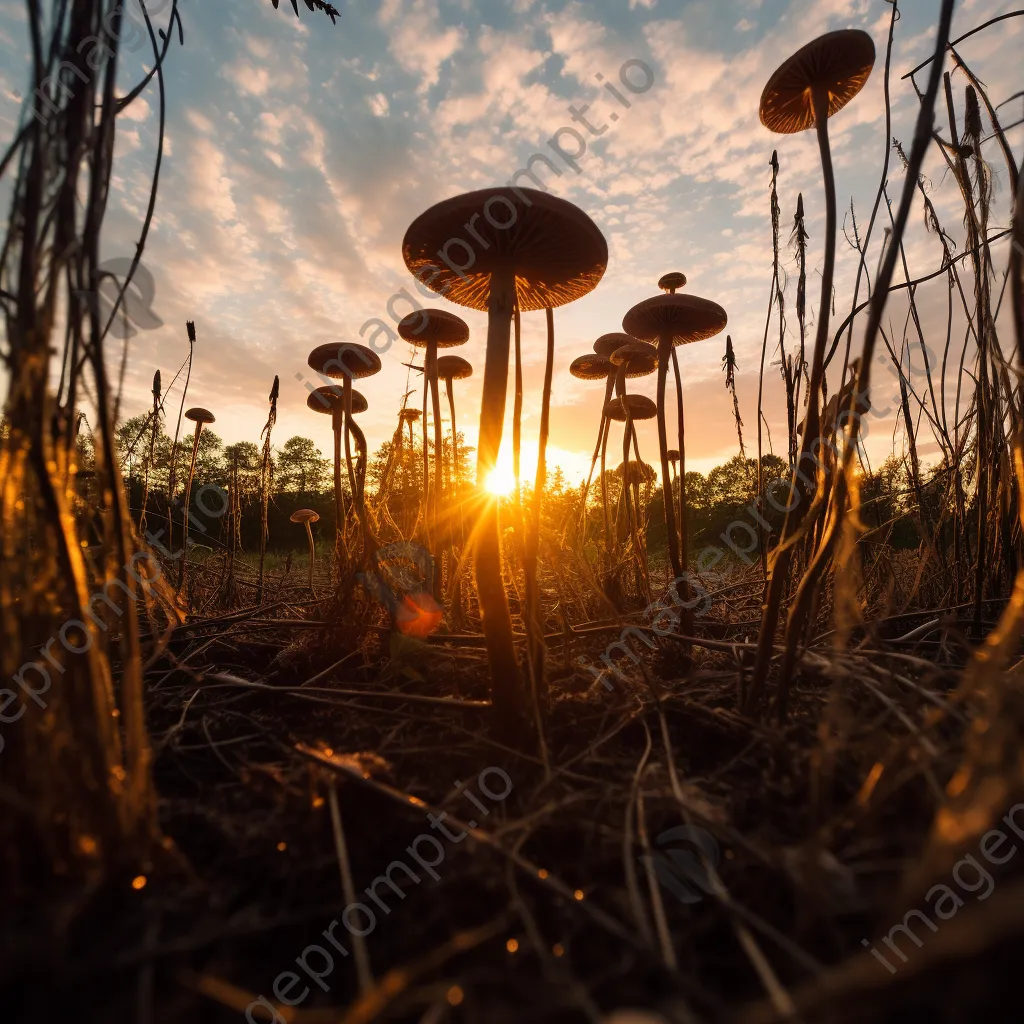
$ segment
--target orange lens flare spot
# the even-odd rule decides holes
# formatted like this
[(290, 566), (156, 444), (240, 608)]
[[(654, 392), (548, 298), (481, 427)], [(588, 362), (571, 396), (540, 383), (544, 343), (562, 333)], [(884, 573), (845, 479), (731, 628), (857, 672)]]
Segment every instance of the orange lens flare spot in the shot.
[(447, 993), (447, 1001), (452, 1006), (458, 1006), (463, 1002), (464, 996), (463, 990), (458, 986), (452, 986)]
[(511, 938), (506, 942), (506, 947), (508, 952), (513, 954), (517, 952), (519, 948), (519, 943), (515, 938)]
[(428, 637), (437, 629), (443, 619), (443, 611), (432, 596), (424, 591), (415, 591), (404, 596), (396, 612), (396, 626), (403, 635), (421, 639)]
[(133, 879), (131, 885), (134, 890), (141, 890), (147, 885), (147, 879), (145, 875), (139, 875)]

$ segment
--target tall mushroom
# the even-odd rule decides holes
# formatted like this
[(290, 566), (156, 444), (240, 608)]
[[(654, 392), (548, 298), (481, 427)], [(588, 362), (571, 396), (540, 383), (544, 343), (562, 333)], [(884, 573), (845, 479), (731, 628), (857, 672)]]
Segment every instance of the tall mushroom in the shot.
[(183, 512), (183, 536), (181, 561), (179, 565), (178, 584), (179, 590), (182, 586), (185, 578), (188, 541), (190, 499), (202, 429), (204, 425), (215, 423), (215, 418), (212, 413), (202, 407), (194, 407), (185, 412), (185, 417), (195, 423), (193, 448), (186, 488)]
[[(530, 311), (564, 305), (592, 291), (604, 274), (608, 256), (607, 243), (593, 221), (570, 203), (539, 190), (506, 187), (481, 190), (445, 200), (420, 215), (407, 230), (403, 243), (403, 257), (408, 268), (419, 280), (454, 303), (489, 313), (477, 463), (477, 481), (482, 497), (486, 479), (496, 464), (503, 433), (513, 310)], [(502, 576), (496, 499), (483, 500), (475, 561), (481, 611), (492, 680), (492, 698), (498, 717), (523, 721), (526, 711), (515, 654), (510, 613)]]
[[(801, 48), (773, 73), (763, 91), (759, 106), (760, 121), (772, 132), (791, 135), (815, 127), (821, 159), (826, 205), (826, 231), (818, 321), (807, 389), (807, 410), (799, 457), (794, 471), (794, 489), (802, 479), (816, 480), (815, 472), (807, 464), (820, 427), (820, 401), (834, 271), (837, 212), (835, 185), (828, 133), (828, 120), (858, 94), (871, 74), (876, 50), (868, 33), (851, 29), (826, 33)], [(787, 512), (779, 547), (766, 592), (757, 652), (749, 693), (750, 704), (760, 699), (768, 672), (784, 588), (794, 546), (789, 542), (806, 515), (807, 491), (794, 490), (798, 498), (791, 512)]]
[[(424, 367), (424, 400), (423, 404), (424, 426), (423, 454), (425, 507), (432, 507), (434, 519), (439, 512), (442, 489), (442, 434), (437, 363), (437, 349), (464, 345), (469, 339), (469, 326), (458, 316), (439, 309), (423, 309), (410, 313), (398, 323), (398, 334), (414, 346), (425, 348)], [(427, 436), (427, 399), (428, 389), (431, 396), (435, 447), (433, 502), (428, 501), (429, 487)]]
[(308, 587), (313, 592), (315, 548), (311, 525), (319, 520), (320, 516), (316, 511), (308, 509), (301, 509), (291, 513), (290, 522), (305, 524), (308, 538), (309, 558)]
[(658, 344), (657, 414), (665, 517), (670, 559), (674, 576), (677, 580), (683, 578), (686, 560), (684, 459), (685, 451), (681, 385), (677, 376), (677, 414), (680, 460), (680, 521), (678, 534), (675, 513), (669, 494), (670, 481), (665, 403), (665, 393), (668, 365), (675, 346), (712, 337), (727, 325), (726, 312), (716, 303), (695, 296), (671, 293), (656, 296), (641, 302), (628, 311), (623, 320), (623, 330), (639, 338)]
[(875, 47), (870, 35), (861, 30), (847, 29), (824, 34), (798, 50), (775, 71), (764, 88), (759, 105), (760, 120), (771, 132), (790, 135), (815, 127), (819, 146), (826, 200), (826, 230), (819, 313), (808, 391), (808, 434), (817, 437), (819, 393), (824, 367), (825, 347), (828, 339), (830, 306), (834, 268), (837, 219), (835, 185), (828, 132), (828, 120), (858, 94), (870, 76), (875, 58)]
[[(308, 357), (308, 365), (321, 375), (343, 381), (341, 398), (342, 404), (344, 449), (351, 491), (358, 515), (364, 534), (368, 535), (364, 508), (359, 500), (354, 468), (352, 462), (349, 438), (352, 426), (352, 413), (351, 398), (353, 394), (352, 381), (372, 376), (381, 370), (380, 357), (369, 347), (352, 343), (322, 344), (314, 349)], [(338, 467), (340, 463), (340, 442), (336, 431), (336, 502), (341, 516), (340, 481)], [(310, 394), (321, 393), (325, 388), (321, 388)], [(339, 518), (339, 534), (342, 522)]]

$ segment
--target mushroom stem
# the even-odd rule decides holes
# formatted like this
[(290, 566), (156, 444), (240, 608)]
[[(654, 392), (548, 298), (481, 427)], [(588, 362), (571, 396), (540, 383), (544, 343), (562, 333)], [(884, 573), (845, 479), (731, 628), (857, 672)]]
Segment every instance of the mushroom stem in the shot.
[(687, 635), (692, 635), (693, 610), (690, 606), (689, 581), (685, 576), (688, 564), (688, 545), (686, 527), (687, 504), (685, 482), (685, 424), (682, 383), (676, 350), (672, 348), (672, 360), (676, 390), (679, 466), (678, 526), (679, 538), (679, 556), (682, 573), (681, 591), (676, 587), (683, 603), (680, 628)]
[(178, 585), (179, 591), (183, 584), (185, 576), (187, 555), (187, 548), (189, 528), (189, 516), (190, 498), (196, 463), (200, 438), (202, 431), (203, 424), (197, 421), (195, 427), (193, 448), (189, 472), (186, 485), (183, 512), (183, 535), (181, 560), (179, 564)]
[(829, 102), (827, 89), (816, 87), (813, 93), (816, 132), (820, 151), (826, 202), (826, 221), (825, 246), (818, 323), (807, 395), (808, 407), (803, 438), (805, 454), (811, 441), (817, 438), (819, 423), (819, 394), (823, 377), (825, 348), (829, 339), (829, 317), (834, 271), (837, 224), (836, 194), (828, 131), (828, 112)]
[(615, 380), (614, 374), (609, 374), (606, 383), (606, 388), (601, 414), (598, 433), (589, 473), (583, 491), (581, 509), (581, 523), (585, 528), (586, 520), (587, 498), (594, 471), (597, 464), (600, 453), (606, 419), (604, 410), (612, 396)]
[[(456, 418), (452, 378), (446, 378), (446, 389), (449, 405), (451, 428), (451, 477), (449, 483), (449, 498), (452, 504), (454, 520), (454, 509), (458, 506), (461, 521), (461, 507), (458, 496), (461, 484), (458, 452)], [(452, 538), (449, 547), (449, 562), (453, 579), (449, 583), (449, 591), (453, 608), (453, 621), (458, 624), (462, 622), (461, 560), (455, 557), (454, 525), (450, 534)]]
[(493, 706), (498, 720), (513, 730), (525, 722), (524, 704), (513, 638), (511, 617), (502, 576), (497, 498), (486, 493), (486, 481), (496, 464), (501, 442), (506, 400), (512, 312), (516, 297), (514, 272), (504, 268), (491, 276), (488, 316), (488, 333), (483, 380), (477, 468), (477, 484), (480, 491), (481, 511), (477, 534), (475, 566), (482, 622), (490, 668)]
[(422, 450), (421, 454), (422, 470), (422, 509), (425, 528), (428, 538), (430, 530), (429, 501), (429, 480), (428, 417), (429, 379), (427, 368), (427, 356), (425, 352), (423, 373), (424, 379), (422, 406)]
[(541, 711), (546, 695), (546, 684), (544, 672), (545, 646), (541, 615), (540, 593), (537, 572), (542, 501), (546, 482), (546, 450), (549, 432), (551, 391), (552, 387), (554, 355), (554, 337), (553, 310), (549, 307), (546, 311), (548, 331), (544, 383), (538, 443), (537, 465), (533, 491), (530, 529), (527, 541), (525, 572), (527, 607), (527, 626), (530, 667), (535, 719), (539, 722)]
[(435, 524), (441, 509), (442, 497), (443, 448), (442, 422), (440, 408), (439, 385), (437, 370), (437, 342), (431, 341), (427, 349), (427, 370), (430, 380), (434, 434), (434, 478), (433, 511)]
[(344, 446), (347, 469), (353, 503), (358, 507), (356, 480), (351, 454), (350, 436), (352, 421), (352, 387), (351, 376), (346, 373), (343, 385), (344, 437)]
[(450, 488), (452, 497), (458, 494), (460, 481), (455, 408), (453, 393), (453, 380), (449, 377), (446, 381), (446, 390), (449, 404), (451, 428), (451, 477)]
[(515, 504), (517, 516), (516, 528), (518, 537), (522, 524), (521, 481), (521, 444), (523, 388), (521, 349), (521, 317), (517, 302), (514, 312), (514, 350), (515, 360), (514, 375), (515, 387), (512, 430), (513, 450), (512, 455), (513, 465)]
[(311, 523), (307, 520), (305, 524), (307, 531), (309, 550), (309, 561), (308, 584), (312, 593), (313, 590), (315, 547), (311, 526)]
[(657, 381), (657, 421), (661, 467), (661, 474), (664, 510), (670, 562), (674, 577), (678, 580), (683, 576), (672, 496), (669, 490), (670, 473), (669, 469), (665, 399), (668, 365), (672, 347), (670, 335), (663, 335), (659, 342)]
[(336, 521), (336, 553), (340, 553), (340, 549), (343, 543), (345, 509), (341, 475), (341, 437), (343, 426), (343, 411), (335, 409), (332, 416), (332, 421), (334, 437), (334, 482)]
[(606, 455), (611, 423), (611, 418), (606, 416), (604, 422), (604, 429), (601, 441), (600, 468), (602, 503), (605, 534), (605, 547), (610, 569), (612, 545), (612, 535), (610, 515), (608, 506), (607, 495), (606, 466)]

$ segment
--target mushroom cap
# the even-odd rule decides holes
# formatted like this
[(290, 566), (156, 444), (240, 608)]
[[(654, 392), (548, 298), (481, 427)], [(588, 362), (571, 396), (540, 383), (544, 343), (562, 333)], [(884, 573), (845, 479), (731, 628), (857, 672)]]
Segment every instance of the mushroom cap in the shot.
[(194, 422), (201, 424), (210, 424), (215, 422), (215, 416), (208, 410), (201, 407), (193, 407), (185, 412), (185, 417)]
[[(325, 414), (331, 414), (337, 409), (340, 413), (344, 408), (342, 387), (335, 385), (327, 385), (310, 392), (307, 401), (307, 407), (313, 411)], [(365, 397), (359, 392), (353, 389), (351, 393), (351, 410), (353, 414), (365, 412), (369, 406)]]
[(624, 368), (626, 378), (633, 378), (645, 376), (654, 372), (658, 367), (658, 352), (652, 345), (642, 342), (632, 341), (617, 348), (610, 357), (610, 361), (616, 368)]
[(667, 457), (668, 461), (672, 462), (676, 462), (680, 461), (680, 452), (676, 449), (670, 449), (667, 453)]
[(438, 309), (430, 308), (414, 311), (403, 318), (397, 325), (399, 335), (405, 340), (416, 346), (422, 347), (433, 341), (440, 348), (454, 347), (464, 344), (469, 340), (469, 328), (465, 321), (453, 313)]
[(687, 281), (685, 275), (680, 272), (671, 272), (662, 276), (658, 282), (658, 287), (665, 291), (682, 288), (686, 285)]
[(605, 358), (609, 359), (614, 351), (621, 346), (639, 340), (630, 335), (617, 332), (601, 335), (594, 343), (593, 348), (595, 353)]
[(415, 421), (419, 419), (421, 414), (419, 409), (406, 407), (400, 411), (400, 419), (403, 421)]
[[(607, 243), (597, 226), (581, 209), (553, 195), (533, 189), (498, 187), (471, 192), (437, 203), (415, 219), (406, 232), (402, 249), (406, 266), (418, 280), (456, 304), (484, 311), (488, 310), (491, 276), (495, 270), (506, 268), (514, 272), (519, 310), (526, 311), (560, 306), (580, 298), (595, 288), (606, 270), (608, 255)], [(472, 234), (465, 227), (472, 222)]]
[(291, 522), (296, 523), (314, 523), (320, 520), (320, 516), (316, 511), (308, 509), (300, 509), (293, 512), (289, 517)]
[(636, 421), (652, 419), (657, 416), (657, 407), (653, 400), (643, 395), (630, 394), (611, 399), (605, 407), (605, 414), (607, 418), (620, 422), (624, 421), (626, 417), (626, 409), (622, 403), (625, 403), (632, 419)]
[(605, 379), (614, 372), (614, 367), (609, 359), (600, 356), (594, 353), (587, 353), (574, 359), (570, 366), (570, 372), (574, 377), (585, 380), (594, 380)]
[[(631, 460), (628, 466), (628, 477), (629, 482), (637, 481), (641, 482), (652, 481), (656, 475), (654, 468), (645, 462), (639, 462)], [(623, 475), (624, 464), (621, 462), (614, 472), (621, 479)]]
[(309, 354), (308, 361), (310, 368), (330, 378), (341, 379), (347, 377), (354, 379), (364, 378), (375, 374), (381, 370), (381, 360), (374, 350), (366, 346), (345, 342), (320, 345)]
[(814, 127), (812, 89), (816, 86), (827, 89), (829, 118), (838, 112), (860, 91), (870, 75), (875, 59), (875, 47), (870, 35), (861, 30), (849, 29), (826, 33), (807, 44), (790, 57), (772, 74), (762, 93), (759, 110), (761, 122), (771, 131), (782, 134), (796, 133)]
[(658, 342), (663, 334), (669, 334), (672, 344), (676, 346), (709, 338), (723, 330), (727, 324), (727, 315), (724, 309), (716, 303), (691, 294), (663, 294), (642, 301), (629, 310), (623, 320), (623, 330), (642, 340)]
[(446, 355), (437, 359), (437, 374), (439, 379), (447, 380), (464, 379), (471, 377), (473, 372), (472, 365), (464, 358), (454, 355)]

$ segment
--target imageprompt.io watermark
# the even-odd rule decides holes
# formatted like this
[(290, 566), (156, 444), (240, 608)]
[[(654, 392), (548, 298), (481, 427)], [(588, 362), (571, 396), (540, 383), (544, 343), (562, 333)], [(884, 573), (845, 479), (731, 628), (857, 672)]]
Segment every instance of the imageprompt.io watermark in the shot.
[(638, 862), (649, 872), (653, 872), (660, 885), (674, 896), (681, 904), (695, 904), (714, 892), (707, 865), (716, 871), (721, 859), (719, 844), (709, 832), (696, 826), (682, 825), (668, 829), (657, 836), (658, 853), (638, 856)]

